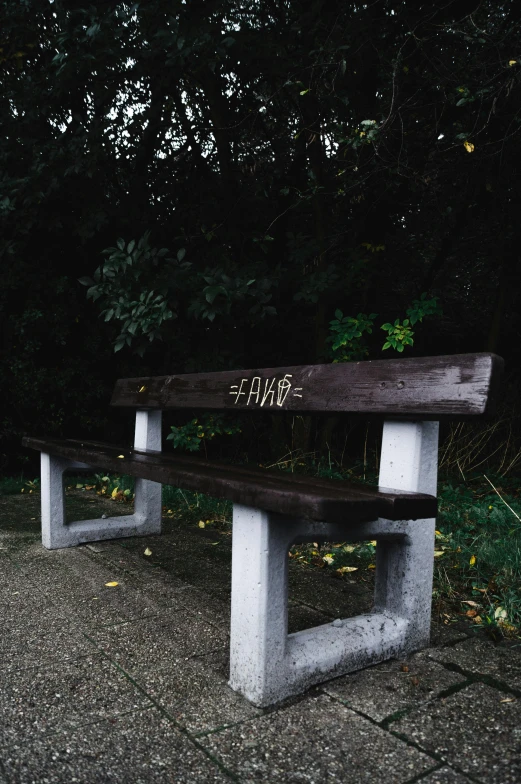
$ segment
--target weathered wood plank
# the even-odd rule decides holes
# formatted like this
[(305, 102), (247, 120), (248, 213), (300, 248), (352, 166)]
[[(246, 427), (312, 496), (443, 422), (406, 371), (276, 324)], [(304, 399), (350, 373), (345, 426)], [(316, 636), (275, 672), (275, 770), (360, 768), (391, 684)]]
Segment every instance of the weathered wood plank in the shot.
[(227, 499), (244, 505), (293, 516), (352, 525), (358, 522), (382, 517), (390, 520), (431, 518), (436, 516), (437, 502), (433, 496), (389, 489), (375, 488), (341, 481), (320, 479), (260, 469), (255, 467), (229, 465), (195, 458), (151, 452), (146, 453), (94, 442), (32, 438), (26, 437), (23, 441), (24, 446), (86, 463), (93, 467), (111, 470)]
[(176, 408), (230, 410), (256, 409), (274, 411), (345, 412), (428, 419), (489, 415), (493, 412), (503, 365), (502, 358), (489, 353), (383, 360), (339, 364), (315, 365), (117, 380), (111, 405), (156, 409)]

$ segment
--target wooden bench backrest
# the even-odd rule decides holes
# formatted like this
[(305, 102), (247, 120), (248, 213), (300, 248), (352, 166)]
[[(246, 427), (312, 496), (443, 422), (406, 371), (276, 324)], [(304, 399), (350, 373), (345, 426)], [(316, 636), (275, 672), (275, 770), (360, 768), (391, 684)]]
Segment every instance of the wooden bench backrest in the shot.
[(110, 405), (148, 409), (202, 409), (215, 410), (260, 409), (272, 412), (284, 410), (304, 412), (346, 412), (427, 419), (460, 418), (493, 414), (503, 363), (501, 358), (488, 352), (447, 356), (381, 360), (338, 364), (316, 365), (123, 379), (117, 381)]

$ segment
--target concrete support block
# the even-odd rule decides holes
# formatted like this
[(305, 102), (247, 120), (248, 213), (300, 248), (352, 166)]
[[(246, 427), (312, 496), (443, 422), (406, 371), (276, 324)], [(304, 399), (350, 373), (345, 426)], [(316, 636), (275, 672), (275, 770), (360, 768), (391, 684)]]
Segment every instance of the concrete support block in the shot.
[[(434, 539), (434, 521), (389, 521), (381, 519), (347, 528), (341, 525), (288, 518), (235, 504), (233, 520), (231, 644), (230, 653), (230, 686), (258, 706), (266, 706), (303, 691), (314, 684), (408, 652), (428, 644), (430, 617)], [(353, 541), (377, 539), (377, 563), (375, 605), (372, 613), (327, 624), (293, 634), (287, 635), (288, 551), (293, 542), (352, 540)], [(436, 494), (438, 424), (433, 422), (391, 422), (385, 424), (379, 486)]]
[[(135, 489), (134, 516), (142, 525), (147, 525), (147, 530), (143, 531), (143, 535), (161, 533), (162, 489), (162, 484), (148, 480), (135, 478)], [(161, 433), (162, 411), (136, 411), (136, 419), (134, 449), (141, 451), (161, 451)]]
[[(41, 462), (42, 543), (48, 549), (66, 548), (87, 542), (131, 536), (139, 536), (161, 533), (161, 484), (136, 478), (135, 487), (135, 507), (132, 515), (78, 521), (67, 524), (65, 516), (64, 485), (64, 472), (76, 468), (90, 468), (87, 464), (79, 463), (44, 453), (41, 453)], [(137, 411), (136, 418), (135, 448), (144, 451), (151, 449), (160, 451), (161, 447), (161, 412)]]
[[(378, 540), (376, 567), (375, 608), (379, 610), (386, 609), (408, 620), (407, 632), (403, 644), (403, 654), (429, 645), (432, 594), (435, 530), (435, 518), (427, 520), (408, 521), (402, 524), (403, 539), (392, 541), (384, 535)], [(439, 422), (407, 422), (394, 421), (385, 423), (383, 433), (379, 486), (437, 495), (438, 438)], [(381, 521), (384, 527), (392, 528), (390, 521)]]

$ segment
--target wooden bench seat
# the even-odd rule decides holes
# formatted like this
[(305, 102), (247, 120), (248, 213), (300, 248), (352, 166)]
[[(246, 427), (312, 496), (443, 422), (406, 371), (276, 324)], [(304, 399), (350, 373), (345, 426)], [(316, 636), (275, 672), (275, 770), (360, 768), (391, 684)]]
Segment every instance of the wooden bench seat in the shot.
[[(233, 502), (232, 580), (230, 647), (230, 686), (256, 705), (268, 705), (327, 679), (424, 647), (429, 644), (436, 506), (439, 419), (473, 419), (493, 415), (503, 361), (491, 353), (206, 373), (118, 380), (110, 403), (137, 411), (133, 449), (87, 441), (23, 438), (25, 446), (41, 451), (42, 541), (46, 548), (69, 547), (91, 541), (127, 536), (160, 534), (162, 510), (161, 487), (164, 483), (229, 499)], [(161, 413), (163, 409), (276, 411), (347, 413), (384, 419), (378, 487), (374, 487), (217, 462), (161, 452)], [(294, 542), (376, 540), (375, 598), (373, 612), (289, 635), (287, 625), (288, 579), (288, 550)], [(80, 467), (110, 470), (135, 476), (134, 514), (66, 523), (63, 473)]]
[(322, 521), (326, 520), (348, 526), (382, 517), (391, 520), (416, 519), (436, 517), (437, 501), (435, 497), (425, 494), (381, 488), (335, 480), (322, 479), (245, 466), (238, 466), (191, 457), (164, 454), (158, 451), (146, 452), (89, 441), (42, 439), (25, 437), (23, 441), (24, 446), (76, 461), (84, 462), (94, 468), (109, 470), (227, 499), (233, 502), (282, 514)]

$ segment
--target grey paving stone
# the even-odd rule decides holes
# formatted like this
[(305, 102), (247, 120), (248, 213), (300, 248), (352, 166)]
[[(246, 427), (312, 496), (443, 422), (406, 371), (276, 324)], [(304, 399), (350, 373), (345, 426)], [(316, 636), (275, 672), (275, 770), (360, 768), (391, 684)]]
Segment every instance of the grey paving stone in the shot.
[[(126, 503), (116, 502), (110, 498), (99, 496), (90, 492), (72, 487), (71, 489), (66, 489), (66, 516), (67, 522), (96, 518), (104, 514), (108, 516), (116, 516), (133, 514), (133, 505)], [(67, 476), (66, 478), (66, 488), (67, 486)]]
[[(152, 562), (157, 564), (171, 575), (191, 585), (207, 590), (222, 589), (229, 589), (231, 582), (231, 552), (229, 544), (217, 533), (209, 538), (200, 534), (199, 529), (180, 525), (175, 536), (166, 536), (154, 541), (150, 548), (153, 553)], [(135, 541), (128, 540), (126, 547), (131, 552), (141, 555), (141, 545), (136, 545)], [(194, 565), (194, 553), (197, 553), (197, 563)], [(220, 544), (213, 546), (212, 541)]]
[(445, 766), (444, 767), (419, 779), (418, 784), (472, 784), (471, 780), (465, 776)]
[(15, 613), (26, 604), (30, 604), (41, 603), (47, 596), (46, 592), (42, 592), (35, 590), (35, 586), (26, 572), (10, 562), (8, 558), (0, 559), (0, 605), (3, 609), (3, 613), (7, 613), (12, 609)]
[[(152, 550), (151, 563), (155, 565), (158, 571), (161, 570), (171, 578), (182, 581), (183, 583), (209, 591), (218, 590), (230, 590), (231, 580), (231, 563), (228, 557), (223, 561), (216, 561), (215, 557), (208, 557), (208, 551), (213, 552), (215, 548), (207, 547), (205, 552), (199, 552), (200, 543), (197, 539), (190, 541), (188, 546), (182, 549), (165, 543), (160, 547), (154, 544), (149, 548)], [(141, 544), (138, 550), (134, 550), (134, 555), (140, 558), (142, 555)], [(193, 560), (196, 553), (196, 561)]]
[(161, 615), (153, 618), (124, 622), (118, 625), (103, 627), (93, 631), (91, 638), (110, 658), (132, 674), (158, 665), (167, 664), (221, 648), (228, 644), (228, 629), (222, 629), (194, 613), (184, 610), (165, 610)]
[[(171, 569), (165, 569), (158, 565), (155, 559), (155, 553), (159, 537), (144, 538), (138, 550), (131, 550), (125, 546), (125, 540), (117, 540), (110, 542), (96, 543), (96, 552), (91, 551), (89, 544), (82, 547), (84, 554), (95, 563), (109, 565), (124, 573), (130, 584), (138, 590), (155, 590), (158, 600), (164, 593), (167, 600), (170, 596), (175, 599), (176, 589), (182, 590), (187, 584), (177, 578)], [(152, 552), (152, 556), (147, 557), (143, 554), (147, 548)], [(105, 545), (103, 549), (97, 548), (98, 543)]]
[(432, 650), (429, 655), (432, 660), (456, 665), (469, 673), (487, 675), (504, 682), (513, 688), (521, 689), (521, 648), (509, 648), (496, 645), (492, 642), (470, 638), (453, 646), (445, 648)]
[(122, 548), (121, 559), (118, 552), (112, 553), (114, 563), (123, 563), (125, 571), (125, 580), (138, 594), (142, 593), (149, 601), (153, 601), (158, 607), (163, 608), (184, 607), (191, 610), (195, 605), (198, 609), (209, 608), (217, 611), (217, 616), (229, 623), (230, 583), (223, 589), (222, 580), (218, 581), (218, 586), (209, 582), (206, 588), (197, 587), (176, 575), (175, 570), (167, 570), (153, 562), (148, 561), (142, 554), (129, 553)]
[(314, 570), (291, 564), (289, 572), (289, 598), (297, 603), (301, 603), (332, 616), (336, 618), (347, 618), (371, 611), (373, 604), (373, 576), (367, 576), (367, 583), (352, 582), (344, 579), (338, 579)]
[(339, 703), (323, 695), (313, 699), (309, 699), (258, 719), (199, 738), (201, 742), (243, 781), (252, 782), (341, 782), (345, 784), (378, 783), (383, 784), (404, 784), (414, 777), (432, 768), (434, 763), (430, 757), (407, 745)]
[(40, 634), (44, 634), (52, 631), (56, 624), (61, 625), (67, 621), (68, 615), (65, 608), (48, 596), (36, 593), (33, 585), (33, 594), (22, 592), (17, 596), (13, 595), (11, 603), (1, 605), (2, 632), (23, 633), (28, 629), (34, 630), (38, 629)]
[(179, 601), (187, 610), (199, 612), (210, 621), (217, 624), (224, 630), (229, 632), (231, 609), (231, 594), (230, 590), (206, 590), (192, 586), (186, 586), (186, 589), (178, 595)]
[(521, 700), (507, 701), (512, 699), (505, 693), (485, 685), (476, 683), (438, 702), (423, 706), (392, 725), (392, 730), (402, 734), (428, 752), (436, 754), (466, 773), (487, 784), (513, 784), (521, 781)]
[[(231, 583), (231, 570), (207, 560), (199, 561), (199, 557), (196, 568), (193, 562), (186, 559), (176, 563), (175, 574), (177, 578), (188, 584), (209, 592), (216, 590), (229, 591)], [(191, 556), (193, 559), (193, 550)]]
[(205, 733), (249, 719), (264, 715), (265, 711), (255, 707), (228, 686), (229, 670), (229, 653), (227, 647), (204, 656), (168, 661), (149, 669), (142, 669), (134, 675), (135, 681), (182, 726), (192, 734)]
[(19, 624), (7, 630), (3, 628), (0, 640), (0, 658), (2, 662), (1, 672), (4, 677), (12, 671), (34, 667), (44, 662), (55, 660), (61, 662), (78, 658), (95, 652), (93, 646), (78, 627), (65, 620), (62, 625), (55, 619), (44, 627), (46, 633), (42, 633), (42, 626), (37, 623), (21, 626)]
[(314, 609), (305, 605), (293, 602), (290, 602), (288, 608), (288, 633), (294, 633), (299, 631), (329, 623), (334, 619), (332, 615)]
[(128, 714), (70, 731), (38, 739), (27, 746), (17, 743), (4, 756), (5, 781), (11, 784), (97, 784), (130, 782), (134, 784), (171, 784), (175, 782), (229, 782), (230, 778), (202, 751), (155, 709)]
[(19, 575), (17, 567), (13, 564), (4, 551), (4, 545), (0, 544), (0, 597), (1, 593), (4, 589), (12, 590), (12, 584), (18, 582)]
[(38, 535), (40, 528), (40, 494), (25, 492), (16, 494), (3, 496), (1, 497), (2, 507), (2, 524), (0, 528), (0, 540), (5, 539), (12, 540), (15, 536), (19, 535), (23, 536), (27, 534)]
[(0, 544), (3, 553), (9, 556), (13, 561), (28, 560), (41, 554), (42, 547), (41, 542), (41, 534), (33, 531), (18, 531), (9, 530), (2, 520), (2, 525), (0, 528)]
[(139, 707), (148, 706), (150, 702), (114, 665), (101, 655), (96, 654), (73, 661), (52, 662), (30, 669), (21, 669), (11, 672), (8, 680), (0, 679), (0, 749), (18, 740), (25, 742), (32, 740), (36, 736), (73, 726), (77, 726)]
[(350, 707), (368, 716), (377, 721), (381, 721), (397, 712), (434, 699), (438, 693), (464, 680), (464, 676), (445, 670), (442, 666), (419, 655), (415, 655), (405, 662), (391, 661), (333, 680), (322, 686), (323, 692), (341, 699)]
[[(67, 550), (56, 551), (56, 557), (53, 561), (47, 559), (35, 570), (32, 565), (22, 565), (22, 572), (34, 587), (38, 595), (47, 597), (61, 608), (62, 613), (82, 620), (92, 625), (100, 625), (120, 622), (124, 620), (158, 614), (162, 609), (149, 596), (133, 587), (131, 580), (127, 579), (125, 574), (117, 569), (94, 563), (80, 551), (71, 548)], [(117, 582), (118, 586), (111, 588), (105, 585), (110, 582)]]
[(458, 641), (463, 641), (472, 635), (473, 631), (465, 621), (457, 624), (443, 624), (433, 621), (431, 625), (431, 632), (430, 643), (431, 647), (453, 644)]

